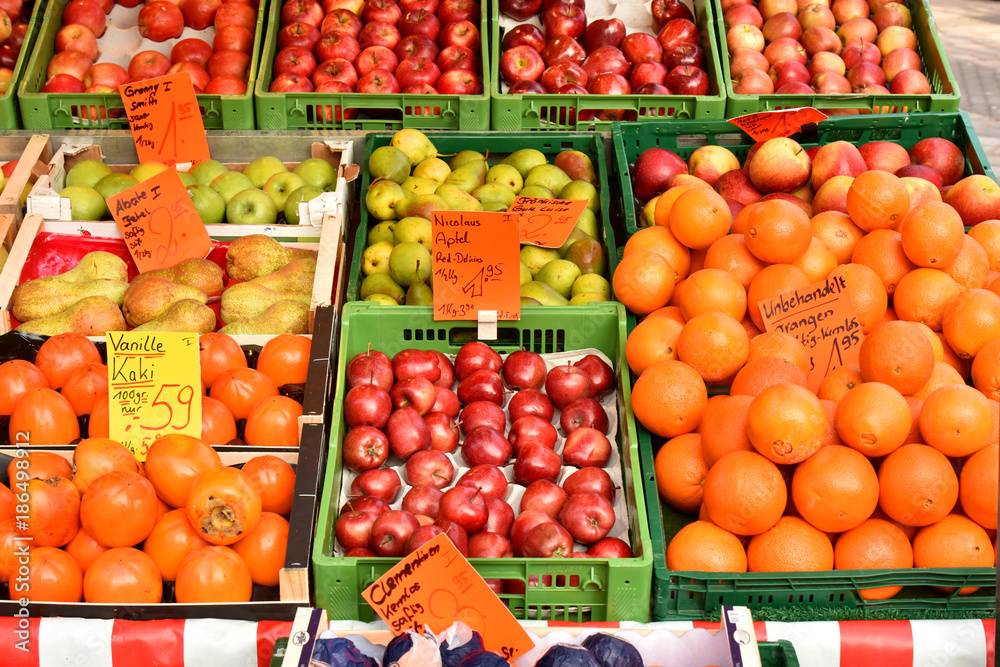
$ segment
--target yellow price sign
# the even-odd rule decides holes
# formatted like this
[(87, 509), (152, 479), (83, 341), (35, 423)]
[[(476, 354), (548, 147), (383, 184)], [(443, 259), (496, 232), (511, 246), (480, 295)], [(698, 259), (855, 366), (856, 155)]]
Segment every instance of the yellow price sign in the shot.
[(134, 332), (112, 332), (106, 334), (109, 380), (109, 435), (130, 449), (139, 461), (144, 461), (150, 444), (160, 437), (170, 434), (182, 434), (201, 438), (201, 424), (200, 361), (198, 335), (194, 333)]

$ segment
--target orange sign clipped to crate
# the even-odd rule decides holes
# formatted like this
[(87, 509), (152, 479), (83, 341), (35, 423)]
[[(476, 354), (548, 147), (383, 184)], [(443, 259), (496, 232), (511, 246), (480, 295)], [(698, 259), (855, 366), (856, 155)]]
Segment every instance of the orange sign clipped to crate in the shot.
[(798, 132), (804, 125), (821, 122), (829, 117), (813, 107), (798, 108), (749, 114), (735, 118), (729, 119), (729, 122), (739, 127), (752, 137), (755, 141), (760, 142), (779, 137), (788, 137)]
[(123, 99), (140, 162), (161, 162), (167, 164), (204, 161), (210, 158), (208, 144), (200, 109), (189, 74), (184, 71), (159, 77), (121, 85), (119, 89)]
[(397, 636), (411, 629), (419, 633), (426, 628), (435, 633), (443, 632), (456, 621), (461, 621), (481, 634), (485, 648), (511, 660), (534, 647), (533, 642), (502, 601), (497, 597), (478, 573), (454, 546), (446, 535), (440, 534), (403, 558), (383, 576), (361, 593), (363, 597)]
[(518, 196), (507, 211), (511, 213), (518, 213), (520, 217), (519, 230), (521, 242), (549, 248), (559, 248), (564, 244), (573, 230), (580, 216), (587, 207), (588, 202), (584, 200), (565, 200)]

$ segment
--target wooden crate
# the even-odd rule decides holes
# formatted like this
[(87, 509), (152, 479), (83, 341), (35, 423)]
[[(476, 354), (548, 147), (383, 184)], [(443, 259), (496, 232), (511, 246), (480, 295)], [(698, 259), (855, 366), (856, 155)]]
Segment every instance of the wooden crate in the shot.
[(21, 149), (22, 137), (0, 137), (0, 158), (4, 162), (18, 160), (17, 165), (0, 194), (0, 216), (12, 216), (16, 227), (22, 219), (24, 206), (21, 200), (21, 195), (25, 188), (34, 185), (38, 179), (48, 172), (47, 164), (52, 157), (49, 135), (34, 135), (28, 139), (25, 146)]

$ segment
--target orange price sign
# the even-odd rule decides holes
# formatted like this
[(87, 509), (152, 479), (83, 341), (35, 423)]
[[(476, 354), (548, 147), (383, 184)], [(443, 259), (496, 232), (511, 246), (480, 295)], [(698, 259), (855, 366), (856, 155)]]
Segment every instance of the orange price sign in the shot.
[(445, 535), (441, 534), (408, 555), (361, 594), (397, 636), (411, 629), (421, 634), (425, 627), (434, 633), (441, 633), (458, 620), (482, 634), (484, 647), (511, 660), (534, 647), (533, 642), (505, 605), (492, 591), (482, 578)]
[(193, 333), (137, 332), (107, 332), (109, 391), (109, 435), (130, 449), (139, 461), (144, 461), (149, 445), (160, 436), (179, 433), (201, 438), (201, 408), (200, 363), (198, 335)]
[(799, 108), (749, 114), (735, 118), (729, 119), (729, 122), (735, 124), (752, 137), (755, 141), (760, 142), (779, 137), (788, 137), (796, 133), (805, 125), (825, 120), (829, 116), (811, 107)]
[(496, 311), (497, 320), (515, 320), (520, 318), (520, 286), (519, 271), (520, 259), (518, 238), (520, 217), (515, 213), (489, 212), (437, 211), (432, 213), (433, 241), (432, 245), (434, 320), (476, 320), (480, 311)]
[(121, 85), (119, 89), (123, 99), (140, 162), (161, 162), (169, 164), (204, 161), (210, 158), (206, 135), (200, 109), (189, 74), (184, 71), (159, 77)]
[(810, 356), (810, 368), (807, 375), (809, 388), (816, 391), (822, 381), (831, 370), (840, 366), (858, 363), (860, 347), (864, 337), (857, 313), (847, 291), (847, 280), (842, 276), (838, 276), (780, 295), (773, 299), (759, 302), (766, 332), (777, 331), (787, 333), (797, 338), (805, 347)]
[(212, 248), (212, 242), (201, 219), (176, 171), (168, 169), (108, 199), (107, 204), (121, 232), (131, 254), (140, 272), (169, 267), (187, 259), (204, 258)]
[(580, 216), (587, 207), (588, 202), (584, 200), (564, 200), (517, 196), (508, 211), (510, 213), (518, 213), (520, 217), (520, 242), (544, 247), (557, 248), (563, 245), (574, 228)]

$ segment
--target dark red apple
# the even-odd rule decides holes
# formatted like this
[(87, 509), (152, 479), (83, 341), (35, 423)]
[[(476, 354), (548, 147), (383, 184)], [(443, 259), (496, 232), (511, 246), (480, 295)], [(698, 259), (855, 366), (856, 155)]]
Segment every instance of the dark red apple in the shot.
[(540, 51), (540, 55), (544, 62), (544, 67), (549, 67), (561, 61), (568, 61), (582, 64), (586, 57), (586, 52), (576, 39), (563, 35), (554, 37), (550, 37), (546, 43), (545, 47)]
[(502, 42), (502, 49), (505, 50), (521, 45), (528, 45), (540, 52), (544, 47), (546, 43), (545, 36), (537, 26), (525, 23), (516, 26), (510, 30), (505, 32)]
[(555, 519), (568, 499), (567, 493), (559, 486), (547, 480), (538, 480), (529, 485), (522, 496), (519, 507), (519, 513), (528, 510), (538, 510), (544, 512)]
[[(623, 95), (631, 93), (631, 88), (626, 78), (622, 75), (607, 72), (597, 75), (588, 81), (587, 92), (591, 94), (610, 95)], [(601, 114), (609, 116), (619, 115), (623, 116), (624, 112), (620, 114), (614, 110), (598, 112)]]
[(604, 73), (611, 73), (626, 77), (632, 67), (619, 48), (612, 46), (602, 46), (590, 53), (582, 65), (589, 81)]
[(504, 500), (492, 497), (487, 497), (487, 504), (489, 516), (483, 530), (496, 533), (508, 538), (515, 518), (514, 512), (510, 505)]
[(373, 551), (366, 547), (357, 547), (347, 551), (344, 556), (348, 558), (360, 558), (375, 557), (378, 555)]
[(554, 522), (539, 524), (528, 532), (524, 539), (521, 551), (524, 556), (530, 558), (558, 558), (567, 557), (573, 550), (573, 537), (567, 529)]
[(558, 515), (558, 521), (572, 536), (575, 540), (584, 544), (591, 544), (607, 536), (615, 522), (615, 514), (611, 502), (599, 494), (591, 492), (584, 492), (571, 495)]
[(430, 412), (443, 412), (453, 419), (457, 418), (461, 409), (461, 405), (456, 394), (449, 389), (439, 386), (435, 386), (435, 402)]
[(634, 553), (628, 544), (619, 538), (606, 537), (595, 542), (589, 546), (586, 552), (588, 556), (598, 558), (634, 558)]
[(584, 32), (581, 42), (585, 49), (590, 53), (603, 46), (619, 47), (626, 34), (626, 28), (623, 21), (618, 18), (607, 18), (593, 21), (588, 24)]
[(458, 386), (457, 393), (459, 400), (466, 405), (476, 401), (489, 401), (502, 406), (504, 396), (503, 383), (498, 373), (494, 371), (485, 369), (476, 371), (464, 378)]
[(509, 389), (520, 390), (528, 388), (535, 389), (541, 389), (544, 384), (547, 368), (544, 360), (538, 353), (526, 350), (517, 350), (508, 355), (502, 365), (502, 378)]
[(396, 354), (392, 359), (392, 367), (398, 382), (411, 377), (423, 377), (432, 383), (436, 382), (440, 377), (441, 373), (436, 355), (430, 350), (405, 349)]
[(668, 71), (681, 66), (687, 66), (705, 69), (704, 52), (700, 45), (684, 43), (672, 47), (663, 53), (662, 62), (667, 67)]
[(488, 498), (505, 499), (508, 488), (508, 482), (502, 470), (495, 465), (476, 465), (467, 470), (456, 482), (456, 486), (469, 486), (480, 489)]
[(580, 428), (589, 427), (597, 430), (606, 435), (609, 431), (609, 421), (607, 413), (601, 404), (592, 398), (579, 399), (568, 405), (562, 411), (560, 417), (560, 426), (564, 434), (568, 436)]
[(688, 170), (686, 161), (678, 155), (664, 148), (652, 147), (642, 152), (637, 159), (630, 170), (635, 195), (642, 201), (647, 201), (665, 191), (669, 179), (678, 174), (687, 174)]
[(390, 468), (379, 468), (363, 472), (351, 482), (351, 494), (372, 496), (383, 501), (388, 505), (396, 501), (401, 489), (401, 481), (397, 472)]
[(483, 531), (471, 536), (468, 540), (468, 549), (470, 558), (509, 558), (513, 557), (513, 550), (508, 540), (504, 537), (492, 532)]
[(526, 486), (540, 479), (544, 479), (554, 483), (558, 481), (561, 471), (562, 460), (555, 451), (541, 444), (528, 443), (520, 446), (513, 468), (513, 478), (516, 483)]
[(473, 0), (443, 0), (435, 13), (444, 25), (456, 21), (463, 21), (478, 22), (481, 17), (481, 7)]
[(434, 349), (433, 353), (437, 359), (441, 374), (438, 380), (434, 382), (435, 385), (450, 389), (454, 382), (454, 375), (452, 363), (448, 357), (443, 353)]
[(431, 449), (432, 439), (430, 429), (419, 414), (411, 408), (405, 408), (395, 412), (389, 417), (386, 427), (386, 432), (392, 452), (405, 461), (414, 453), (418, 451)]
[(478, 489), (466, 486), (456, 486), (445, 490), (441, 498), (439, 513), (440, 518), (454, 522), (471, 534), (479, 532), (486, 523), (488, 516), (488, 511), (486, 503), (486, 496)]
[(500, 0), (499, 4), (499, 8), (502, 13), (518, 21), (526, 21), (539, 12), (542, 5), (542, 0)]
[(433, 525), (422, 525), (412, 532), (406, 544), (404, 555), (409, 554), (416, 550), (439, 535), (445, 532), (440, 526)]
[(352, 428), (361, 425), (369, 425), (379, 429), (385, 427), (392, 410), (392, 402), (388, 393), (375, 385), (357, 385), (348, 391), (344, 399), (344, 414), (347, 425)]
[(679, 0), (652, 0), (651, 8), (653, 23), (653, 30), (659, 32), (665, 24), (674, 19), (678, 18), (682, 18), (690, 20), (694, 18), (689, 8)]
[(687, 66), (681, 66), (673, 69), (668, 74), (665, 82), (667, 87), (675, 94), (682, 95), (707, 95), (710, 87), (709, 79), (705, 71), (699, 68)]
[(380, 556), (387, 557), (401, 557), (405, 552), (407, 542), (411, 536), (420, 527), (415, 515), (401, 510), (391, 510), (377, 517), (372, 527), (370, 547)]
[(539, 79), (547, 64), (536, 50), (530, 46), (523, 44), (507, 50), (502, 53), (499, 67), (501, 76), (506, 83), (511, 84), (526, 80), (535, 81)]
[(454, 367), (455, 376), (460, 382), (477, 371), (488, 370), (498, 374), (503, 366), (503, 362), (499, 354), (489, 346), (479, 341), (467, 343), (461, 347), (455, 358)]
[(900, 168), (894, 173), (899, 178), (909, 177), (920, 178), (929, 182), (939, 189), (944, 188), (944, 182), (940, 173), (932, 167), (920, 164), (911, 164)]
[(605, 395), (610, 393), (614, 390), (616, 382), (614, 371), (610, 365), (597, 355), (593, 354), (589, 354), (576, 362), (574, 366), (581, 368), (587, 372), (591, 381), (591, 392), (590, 397), (600, 400)]
[(365, 0), (360, 16), (361, 21), (365, 24), (376, 22), (383, 22), (395, 25), (399, 23), (402, 16), (402, 11), (398, 4), (393, 0)]
[(554, 406), (561, 409), (573, 401), (590, 396), (592, 389), (592, 384), (589, 375), (584, 369), (568, 364), (552, 368), (547, 374), (545, 384), (545, 391)]
[(657, 40), (663, 48), (665, 50), (677, 44), (683, 43), (698, 44), (700, 38), (698, 28), (692, 20), (684, 18), (678, 18), (670, 21), (665, 24), (662, 29), (658, 31)]
[(459, 433), (457, 427), (451, 418), (446, 414), (442, 412), (431, 412), (426, 415), (423, 418), (431, 433), (431, 449), (438, 452), (451, 453), (457, 449), (459, 441)]
[[(435, 61), (440, 52), (437, 44), (424, 36), (414, 34), (403, 38), (394, 49), (394, 53), (400, 61), (410, 57), (417, 57), (428, 58)], [(436, 355), (441, 353), (434, 352)], [(440, 379), (434, 383), (440, 382)]]
[(587, 18), (584, 10), (577, 6), (567, 2), (561, 2), (553, 5), (545, 11), (542, 20), (543, 30), (549, 40), (559, 36), (566, 36), (575, 39), (581, 39), (587, 25)]
[(387, 392), (391, 389), (393, 382), (393, 368), (391, 362), (385, 354), (377, 351), (369, 351), (354, 356), (349, 363), (346, 373), (347, 388), (352, 388), (357, 385), (368, 384), (376, 385)]
[(366, 425), (362, 425), (351, 429), (345, 437), (342, 446), (342, 454), (345, 466), (356, 473), (377, 468), (384, 464), (388, 457), (389, 451), (388, 439), (382, 431), (374, 427)]
[(468, 556), (468, 538), (469, 532), (460, 524), (444, 518), (440, 518), (433, 524), (443, 530), (445, 535), (449, 538), (458, 551), (464, 556)]
[(466, 406), (460, 414), (459, 425), (463, 435), (468, 435), (473, 429), (484, 426), (491, 428), (495, 431), (502, 434), (506, 427), (506, 416), (503, 409), (495, 403), (490, 401), (474, 401)]
[(529, 415), (537, 416), (546, 421), (551, 421), (554, 413), (554, 406), (547, 395), (536, 389), (523, 389), (512, 396), (508, 404), (508, 411), (512, 422)]
[(510, 443), (501, 434), (489, 427), (477, 427), (467, 435), (462, 445), (462, 454), (465, 461), (471, 466), (482, 465), (505, 466), (513, 454), (513, 449)]
[(604, 468), (590, 466), (580, 468), (566, 477), (562, 484), (564, 491), (570, 495), (586, 491), (597, 492), (613, 503), (616, 491), (612, 478)]
[(565, 464), (580, 468), (591, 466), (604, 467), (608, 462), (611, 456), (612, 446), (607, 437), (598, 429), (583, 427), (575, 430), (567, 437), (562, 453)]
[(405, 471), (407, 483), (413, 485), (426, 485), (441, 489), (448, 487), (451, 483), (454, 476), (454, 465), (449, 457), (444, 452), (429, 450), (416, 452), (406, 460)]
[(522, 80), (516, 82), (509, 88), (508, 93), (513, 95), (518, 94), (543, 94), (547, 92), (545, 88), (537, 81)]
[(619, 47), (627, 61), (633, 64), (647, 60), (660, 60), (663, 56), (664, 52), (662, 47), (656, 39), (651, 35), (644, 33), (630, 33), (622, 41)]
[(516, 420), (512, 425), (507, 437), (513, 449), (515, 457), (524, 443), (539, 444), (554, 449), (558, 438), (558, 434), (554, 426), (548, 421), (534, 415), (527, 415)]
[(441, 490), (428, 485), (417, 485), (410, 488), (404, 495), (402, 499), (402, 509), (410, 512), (416, 515), (421, 515), (430, 517), (436, 520), (438, 516), (440, 499), (443, 494)]
[[(363, 511), (354, 508), (350, 501), (335, 521), (335, 533), (337, 541), (346, 551), (359, 548), (367, 548), (371, 541), (372, 526), (380, 513)], [(383, 511), (387, 511), (388, 507), (383, 504)]]
[(396, 383), (389, 392), (394, 411), (404, 408), (413, 408), (422, 416), (430, 412), (436, 400), (435, 385), (423, 377), (411, 377)]
[(511, 526), (509, 537), (512, 547), (516, 556), (521, 556), (524, 540), (527, 534), (537, 526), (547, 523), (554, 523), (554, 520), (547, 514), (538, 510), (529, 510), (519, 514), (514, 520)]

